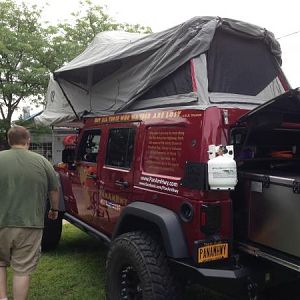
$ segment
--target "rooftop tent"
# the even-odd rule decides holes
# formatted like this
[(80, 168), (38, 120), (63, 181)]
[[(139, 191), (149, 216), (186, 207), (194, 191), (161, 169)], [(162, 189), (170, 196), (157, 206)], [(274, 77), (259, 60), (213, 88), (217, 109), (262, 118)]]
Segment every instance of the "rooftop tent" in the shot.
[(72, 61), (55, 72), (49, 83), (46, 108), (43, 114), (37, 117), (37, 121), (49, 125), (55, 125), (60, 122), (74, 119), (86, 113), (109, 114), (124, 111), (176, 105), (219, 105), (244, 107), (248, 106), (253, 107), (266, 101), (284, 92), (286, 81), (280, 68), (281, 60), (280, 46), (271, 32), (256, 26), (235, 20), (212, 17), (196, 17), (184, 23), (164, 31), (147, 35), (123, 32), (103, 32), (98, 34), (86, 50)]

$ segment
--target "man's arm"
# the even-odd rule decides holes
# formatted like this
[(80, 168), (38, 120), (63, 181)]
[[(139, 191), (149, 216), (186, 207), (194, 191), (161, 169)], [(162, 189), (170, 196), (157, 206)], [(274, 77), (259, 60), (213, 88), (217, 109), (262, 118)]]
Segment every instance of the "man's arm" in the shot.
[(56, 220), (58, 218), (59, 202), (59, 190), (57, 189), (49, 192), (50, 204), (50, 208), (48, 214), (48, 218), (54, 220)]

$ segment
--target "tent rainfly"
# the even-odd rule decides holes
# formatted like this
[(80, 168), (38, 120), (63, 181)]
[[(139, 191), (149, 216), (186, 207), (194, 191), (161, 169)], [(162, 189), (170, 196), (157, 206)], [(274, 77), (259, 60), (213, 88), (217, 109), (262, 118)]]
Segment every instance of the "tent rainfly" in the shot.
[(289, 86), (280, 67), (281, 63), (281, 53), (280, 46), (271, 32), (257, 26), (240, 21), (215, 17), (195, 17), (188, 21), (167, 30), (149, 35), (116, 31), (99, 33), (85, 51), (69, 63), (56, 71), (50, 79), (46, 100), (47, 104), (43, 114), (37, 117), (35, 121), (48, 125), (54, 125), (79, 118), (85, 114), (112, 114), (132, 110), (140, 110), (156, 107), (195, 105), (206, 107), (213, 105), (228, 107), (252, 108), (284, 92)]

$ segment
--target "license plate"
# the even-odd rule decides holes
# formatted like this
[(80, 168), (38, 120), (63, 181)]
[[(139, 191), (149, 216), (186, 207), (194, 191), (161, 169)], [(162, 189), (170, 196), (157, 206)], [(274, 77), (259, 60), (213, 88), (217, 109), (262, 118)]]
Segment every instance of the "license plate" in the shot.
[(198, 248), (198, 262), (201, 263), (228, 258), (228, 243), (219, 243), (217, 244), (209, 244)]

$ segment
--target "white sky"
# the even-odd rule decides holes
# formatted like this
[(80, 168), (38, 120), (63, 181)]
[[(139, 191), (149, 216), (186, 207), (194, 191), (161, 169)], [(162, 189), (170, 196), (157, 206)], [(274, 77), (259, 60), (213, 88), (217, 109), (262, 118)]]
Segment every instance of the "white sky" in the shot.
[[(180, 0), (182, 1), (171, 0), (93, 0), (93, 3), (106, 7), (106, 12), (118, 22), (124, 22), (134, 24), (138, 24), (151, 27), (154, 32), (163, 30), (181, 23), (195, 16), (215, 16), (226, 17), (244, 21), (263, 27), (273, 32), (277, 38), (300, 30), (300, 17), (299, 12), (300, 4), (299, 0), (272, 1), (256, 0), (250, 0), (246, 1), (240, 0)], [(300, 87), (300, 32), (291, 36), (279, 39), (282, 49), (283, 69), (289, 81), (293, 88)], [(69, 19), (70, 13), (79, 7), (79, 0), (23, 0), (29, 4), (33, 3), (41, 6), (45, 6), (43, 13), (44, 18), (54, 24), (58, 20)], [(48, 2), (48, 6), (44, 5)]]
[[(154, 32), (160, 31), (176, 25), (185, 21), (195, 16), (216, 16), (232, 18), (252, 23), (265, 28), (273, 32), (277, 38), (300, 30), (300, 14), (299, 16), (300, 1), (296, 0), (275, 1), (253, 0), (248, 1), (238, 0), (182, 0), (180, 1), (172, 0), (93, 0), (93, 3), (108, 7), (106, 12), (117, 21), (150, 26)], [(300, 66), (300, 33), (279, 39), (282, 49), (283, 69), (292, 87), (300, 87), (300, 78), (299, 74)], [(46, 19), (52, 22), (56, 22), (56, 20), (68, 19), (71, 12), (79, 6), (79, 0), (26, 0), (27, 3), (35, 3), (39, 5), (43, 5), (47, 2), (49, 5), (45, 7), (43, 14)]]
[[(183, 22), (195, 16), (217, 16), (230, 18), (245, 21), (265, 28), (273, 32), (277, 38), (300, 30), (300, 0), (289, 0), (281, 1), (275, 0), (271, 1), (257, 0), (250, 0), (246, 1), (240, 0), (183, 0), (179, 1), (173, 0), (107, 0), (106, 3), (110, 14), (119, 21), (131, 23), (137, 23), (150, 26), (153, 31), (160, 31)], [(292, 87), (300, 87), (300, 32), (291, 36), (279, 39), (282, 49), (283, 69)]]

